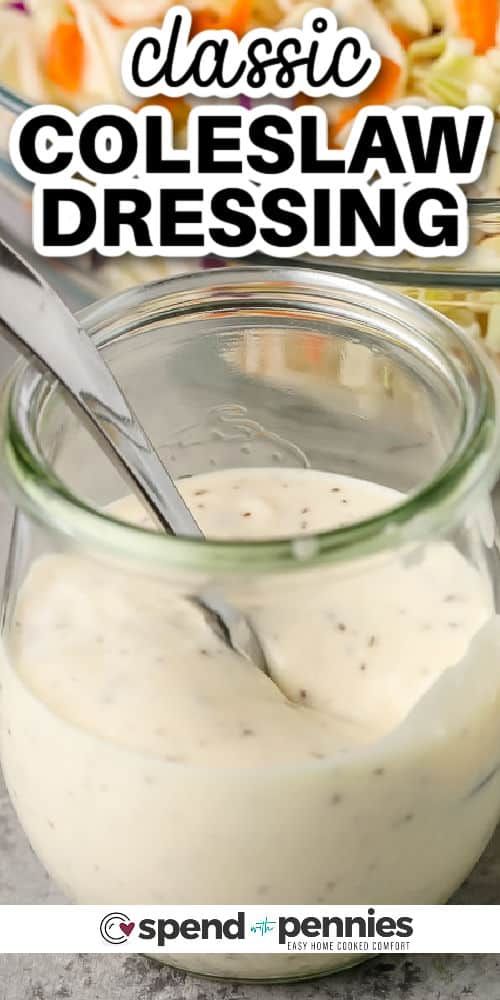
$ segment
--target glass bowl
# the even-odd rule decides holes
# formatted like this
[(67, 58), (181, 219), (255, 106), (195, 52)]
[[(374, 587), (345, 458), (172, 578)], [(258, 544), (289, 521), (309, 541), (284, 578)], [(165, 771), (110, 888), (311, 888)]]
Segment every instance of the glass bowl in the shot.
[(30, 107), (30, 103), (6, 88), (0, 85), (0, 235), (27, 257), (39, 271), (43, 272), (68, 304), (76, 310), (105, 295), (106, 287), (100, 279), (96, 257), (94, 261), (89, 254), (75, 262), (54, 261), (41, 258), (33, 252), (31, 233), (31, 185), (16, 173), (10, 161), (8, 154), (8, 135), (15, 116)]
[(321, 262), (313, 261), (316, 268), (334, 269), (338, 273), (367, 280), (407, 295), (442, 313), (458, 325), (472, 338), (482, 342), (490, 355), (498, 362), (500, 355), (500, 200), (490, 200), (481, 206), (471, 203), (471, 229), (473, 245), (470, 251), (461, 258), (432, 261), (421, 260), (407, 256), (383, 261), (366, 257), (350, 260), (336, 258)]
[[(421, 260), (410, 257), (384, 260), (369, 258), (314, 260), (314, 268), (325, 268), (392, 286), (448, 315), (474, 337), (483, 339), (491, 353), (500, 355), (500, 198), (470, 198), (469, 203), (473, 252), (462, 258), (440, 261)], [(177, 260), (166, 258), (144, 259), (127, 256), (109, 261), (96, 254), (87, 254), (73, 261), (49, 263), (49, 275), (65, 296), (82, 305), (101, 297), (155, 280), (197, 270), (204, 263), (195, 259)], [(15, 116), (30, 106), (29, 102), (7, 88), (0, 86), (0, 218), (8, 236), (16, 240), (25, 253), (34, 255), (31, 246), (31, 208), (30, 185), (13, 170), (7, 151), (8, 132)], [(498, 236), (496, 253), (484, 253), (485, 244)], [(269, 268), (269, 260), (259, 259)], [(295, 263), (287, 260), (285, 266)]]
[(117, 259), (106, 259), (95, 253), (88, 253), (70, 261), (46, 261), (35, 254), (32, 247), (31, 202), (31, 185), (14, 170), (8, 154), (8, 137), (14, 118), (33, 105), (12, 91), (0, 84), (0, 233), (26, 255), (39, 270), (43, 269), (65, 299), (77, 309), (107, 295), (156, 280), (200, 269), (200, 263), (195, 260), (178, 260), (159, 258), (146, 260), (128, 255)]

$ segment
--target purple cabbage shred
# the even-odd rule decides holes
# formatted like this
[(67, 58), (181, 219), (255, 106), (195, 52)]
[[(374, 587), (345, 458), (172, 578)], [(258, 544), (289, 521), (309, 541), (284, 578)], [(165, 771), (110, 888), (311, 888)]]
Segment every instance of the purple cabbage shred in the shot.
[(225, 265), (225, 260), (214, 255), (209, 255), (201, 260), (201, 265), (203, 269), (208, 269), (220, 267)]

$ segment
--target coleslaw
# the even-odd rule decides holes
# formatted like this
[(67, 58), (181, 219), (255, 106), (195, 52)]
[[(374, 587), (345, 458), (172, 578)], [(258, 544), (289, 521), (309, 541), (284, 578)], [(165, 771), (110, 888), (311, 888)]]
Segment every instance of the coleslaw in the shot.
[[(462, 107), (474, 103), (486, 105), (500, 115), (500, 0), (327, 0), (320, 3), (307, 0), (188, 0), (195, 32), (211, 27), (231, 28), (239, 37), (255, 26), (277, 27), (300, 26), (305, 12), (318, 6), (332, 9), (340, 22), (363, 29), (382, 57), (382, 67), (374, 83), (358, 98), (351, 100), (328, 98), (318, 101), (325, 109), (329, 120), (331, 144), (342, 145), (358, 108), (371, 104), (397, 105), (410, 100), (421, 105), (446, 104)], [(139, 26), (160, 23), (173, 0), (0, 0), (0, 82), (34, 103), (52, 101), (79, 110), (104, 102), (116, 102), (134, 108), (134, 99), (124, 89), (120, 75), (121, 54), (126, 41)], [(500, 195), (500, 127), (496, 136), (488, 173), (483, 182), (489, 192)], [(181, 128), (187, 111), (181, 98), (166, 100)]]

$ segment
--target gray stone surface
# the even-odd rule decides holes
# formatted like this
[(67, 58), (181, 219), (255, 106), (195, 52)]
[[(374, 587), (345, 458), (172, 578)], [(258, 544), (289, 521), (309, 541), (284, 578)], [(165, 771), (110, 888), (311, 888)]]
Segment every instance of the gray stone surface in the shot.
[(262, 1000), (386, 1000), (500, 1000), (500, 960), (495, 957), (469, 958), (439, 956), (408, 959), (398, 963), (388, 959), (366, 964), (351, 972), (303, 984), (258, 986), (212, 983), (158, 966), (141, 957), (41, 956), (19, 956), (0, 959), (0, 995), (3, 1000)]
[[(456, 1000), (467, 997), (477, 1000), (500, 1000), (500, 956), (494, 956), (409, 956), (399, 959), (389, 955), (335, 976), (300, 984), (266, 986), (211, 982), (163, 966), (139, 956), (0, 955), (0, 1000), (165, 1000), (261, 1000), (344, 1000)], [(16, 820), (3, 788), (0, 797), (0, 903), (54, 903), (64, 901), (35, 858)], [(462, 903), (498, 903), (500, 899), (500, 833), (498, 833), (471, 877), (458, 895), (456, 901)]]
[[(460, 1000), (466, 996), (477, 1000), (500, 1000), (500, 956), (408, 956), (400, 960), (390, 955), (336, 976), (300, 984), (266, 986), (210, 982), (162, 966), (139, 956), (0, 955), (0, 1000), (261, 1000), (346, 1000), (431, 1000)], [(64, 900), (35, 857), (17, 821), (0, 777), (0, 904), (56, 903)], [(500, 903), (500, 834), (498, 832), (476, 870), (457, 896), (457, 903)], [(0, 499), (0, 570), (5, 557), (11, 516), (10, 507)], [(6, 360), (0, 346), (0, 376)]]

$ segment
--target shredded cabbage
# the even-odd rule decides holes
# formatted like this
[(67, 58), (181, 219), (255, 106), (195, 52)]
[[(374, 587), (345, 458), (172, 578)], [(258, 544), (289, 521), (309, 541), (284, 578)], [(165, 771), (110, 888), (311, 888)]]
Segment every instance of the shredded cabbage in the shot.
[[(120, 57), (125, 41), (138, 26), (159, 23), (174, 0), (18, 0), (0, 0), (0, 81), (32, 101), (55, 100), (77, 110), (102, 102), (121, 102), (133, 107), (135, 101), (125, 92), (120, 79)], [(333, 8), (341, 23), (351, 24), (366, 31), (382, 56), (401, 70), (388, 76), (390, 83), (375, 95), (378, 102), (390, 104), (413, 97), (462, 107), (472, 102), (483, 103), (496, 110), (500, 107), (500, 49), (496, 46), (484, 54), (476, 54), (474, 38), (463, 37), (456, 0), (322, 0), (251, 0), (247, 28), (259, 25), (278, 27), (300, 24), (305, 10), (318, 5)], [(50, 47), (59, 26), (68, 20), (74, 23), (84, 55), (82, 68), (76, 83), (71, 73), (66, 85), (59, 72), (50, 74)], [(328, 100), (321, 102), (328, 114), (336, 141), (341, 141), (345, 133), (344, 110), (347, 102)], [(186, 0), (188, 8), (224, 18), (231, 10), (235, 0)], [(370, 99), (361, 95), (357, 107)], [(496, 168), (491, 174), (492, 182), (497, 178)], [(338, 119), (340, 138), (335, 132)], [(483, 0), (469, 0), (479, 4)]]
[(500, 353), (500, 289), (489, 291), (442, 288), (427, 288), (401, 287), (399, 290), (410, 297), (431, 307), (444, 315), (459, 326), (474, 339), (481, 339), (491, 353)]
[(428, 8), (423, 0), (389, 0), (380, 0), (380, 8), (381, 12), (390, 25), (396, 23), (407, 28), (421, 36), (426, 36), (430, 34), (432, 30), (432, 19)]

